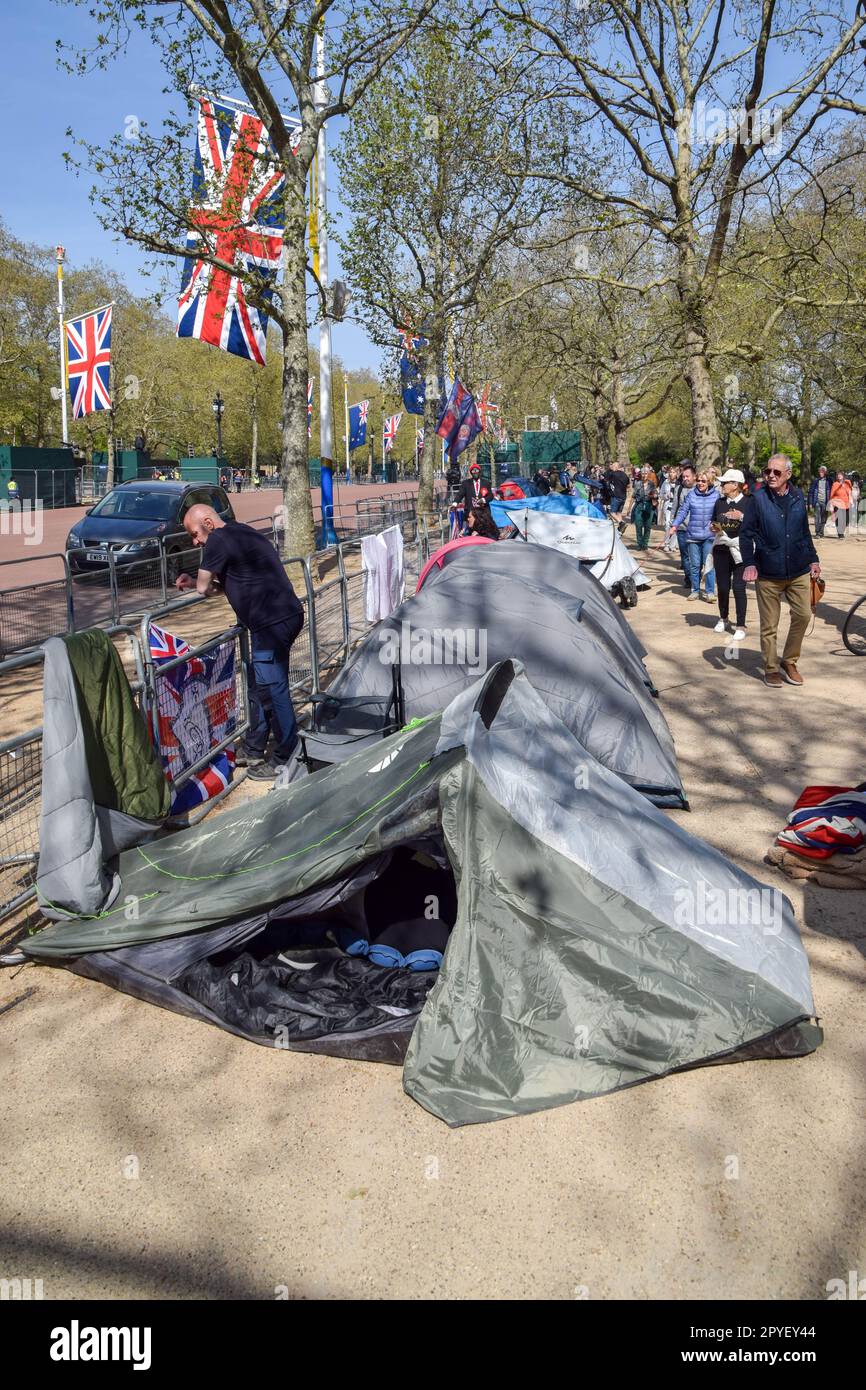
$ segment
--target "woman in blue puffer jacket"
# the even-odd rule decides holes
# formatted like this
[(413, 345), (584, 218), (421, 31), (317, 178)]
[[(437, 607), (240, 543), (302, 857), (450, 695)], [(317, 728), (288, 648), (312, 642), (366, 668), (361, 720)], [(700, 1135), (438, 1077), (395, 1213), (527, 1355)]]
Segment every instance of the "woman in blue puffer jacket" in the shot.
[(715, 505), (720, 495), (706, 472), (700, 472), (694, 487), (685, 498), (667, 533), (671, 537), (685, 522), (691, 589), (689, 600), (702, 598), (713, 603), (715, 594), (715, 576), (712, 567), (707, 570), (705, 580), (705, 591), (702, 596), (700, 587), (701, 575), (708, 559), (711, 555), (715, 537), (711, 528)]

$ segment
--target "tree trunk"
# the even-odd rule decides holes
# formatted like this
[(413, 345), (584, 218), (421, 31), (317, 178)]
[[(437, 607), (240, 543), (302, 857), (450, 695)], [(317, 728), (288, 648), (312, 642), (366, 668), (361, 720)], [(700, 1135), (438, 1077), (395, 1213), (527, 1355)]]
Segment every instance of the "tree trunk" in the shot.
[(599, 466), (606, 470), (610, 465), (611, 459), (609, 437), (610, 412), (607, 403), (599, 391), (595, 391), (593, 395), (596, 445), (596, 459)]
[(748, 431), (744, 436), (744, 462), (748, 470), (754, 472), (756, 452), (757, 422), (757, 414), (753, 411)]
[(801, 423), (799, 432), (799, 442), (801, 453), (800, 485), (808, 484), (811, 478), (811, 455), (814, 430), (814, 421), (811, 408), (812, 404), (812, 384), (808, 377), (803, 381)]
[(290, 556), (305, 557), (315, 552), (315, 535), (308, 468), (307, 405), (308, 355), (306, 303), (306, 219), (303, 182), (299, 186), (295, 171), (286, 169), (287, 204), (283, 246), (283, 275), (281, 289), (281, 303), (285, 325), (283, 347), (281, 391), (281, 462), (280, 469), (284, 511), (285, 551)]
[(431, 343), (425, 362), (425, 401), (423, 417), (424, 440), (419, 462), (419, 487), (417, 503), (417, 516), (430, 515), (434, 512), (434, 491), (437, 447), (439, 441), (436, 431), (439, 409), (439, 386), (435, 366), (437, 355)]
[(628, 445), (628, 430), (622, 365), (618, 356), (612, 363), (613, 417), (616, 457), (618, 462), (627, 470), (630, 466), (630, 461)]
[[(695, 244), (696, 234), (689, 215), (684, 221), (677, 240), (678, 264), (678, 290), (685, 351), (685, 377), (690, 390), (691, 402), (693, 463), (697, 470), (719, 467), (721, 455), (719, 435), (709, 364), (708, 345), (709, 337), (706, 326), (704, 301), (699, 281)], [(681, 142), (678, 150), (679, 174), (678, 203), (682, 217), (691, 205), (690, 171), (691, 145), (689, 121), (691, 116), (690, 107), (679, 113), (684, 124), (679, 132)]]
[(799, 441), (801, 452), (801, 462), (799, 482), (801, 486), (807, 485), (811, 480), (812, 465), (811, 460), (813, 435), (811, 422), (802, 426), (799, 435)]
[(692, 451), (695, 468), (699, 471), (720, 466), (721, 450), (707, 351), (707, 338), (701, 326), (687, 325), (685, 333), (686, 359), (685, 377), (690, 390), (692, 423)]

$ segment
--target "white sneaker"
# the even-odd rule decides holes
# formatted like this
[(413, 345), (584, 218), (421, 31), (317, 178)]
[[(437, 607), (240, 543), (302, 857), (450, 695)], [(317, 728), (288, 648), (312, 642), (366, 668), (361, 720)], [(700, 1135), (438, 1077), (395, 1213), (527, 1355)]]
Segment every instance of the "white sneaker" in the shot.
[(723, 633), (726, 629), (726, 621), (720, 618), (716, 623), (713, 630), (717, 633)]
[(696, 600), (700, 598), (700, 593), (697, 591), (692, 591), (688, 596), (688, 600)]
[(745, 628), (737, 627), (733, 633), (732, 640), (737, 641), (744, 640), (747, 634)]

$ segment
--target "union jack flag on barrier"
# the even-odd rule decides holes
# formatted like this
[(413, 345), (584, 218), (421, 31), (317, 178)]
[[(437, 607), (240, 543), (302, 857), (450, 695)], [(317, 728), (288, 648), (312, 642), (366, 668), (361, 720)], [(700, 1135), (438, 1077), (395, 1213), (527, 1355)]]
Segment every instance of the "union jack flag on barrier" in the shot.
[[(157, 716), (158, 750), (167, 780), (172, 783), (234, 731), (237, 721), (235, 674), (235, 643), (228, 641), (202, 657), (194, 657), (157, 680)], [(181, 814), (217, 795), (231, 783), (235, 760), (234, 747), (230, 744), (173, 793), (171, 814)], [(184, 655), (189, 649), (188, 643), (154, 624), (150, 625), (149, 644), (151, 657), (157, 667)]]
[(385, 418), (383, 425), (383, 437), (384, 451), (387, 452), (392, 449), (402, 418), (402, 411), (401, 413)]
[(112, 305), (108, 304), (88, 315), (64, 323), (67, 359), (67, 375), (73, 418), (77, 419), (96, 411), (111, 409), (110, 380)]
[[(200, 103), (190, 222), (178, 315), (177, 336), (196, 338), (263, 365), (266, 356), (267, 314), (249, 303), (242, 275), (254, 275), (268, 299), (281, 258), (284, 216), (281, 198), (284, 179), (261, 119), (203, 97)], [(236, 269), (234, 274), (201, 258), (203, 252)]]

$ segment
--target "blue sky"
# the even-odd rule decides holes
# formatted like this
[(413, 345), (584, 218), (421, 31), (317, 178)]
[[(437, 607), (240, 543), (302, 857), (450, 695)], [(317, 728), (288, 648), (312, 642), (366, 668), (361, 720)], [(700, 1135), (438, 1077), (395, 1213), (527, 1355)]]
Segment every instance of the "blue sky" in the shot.
[[(143, 273), (147, 258), (135, 247), (115, 239), (100, 226), (88, 200), (90, 180), (67, 170), (62, 155), (69, 145), (65, 132), (70, 125), (83, 138), (106, 142), (115, 131), (122, 130), (126, 116), (136, 115), (156, 130), (166, 109), (165, 77), (155, 51), (137, 35), (125, 55), (115, 60), (106, 72), (96, 72), (80, 80), (57, 68), (55, 40), (71, 44), (85, 42), (94, 30), (85, 10), (47, 0), (3, 0), (3, 80), (7, 118), (0, 126), (0, 169), (3, 181), (2, 215), (12, 234), (48, 246), (65, 244), (70, 265), (78, 266), (96, 258), (120, 274), (134, 293), (152, 293), (158, 283)], [(333, 327), (333, 350), (349, 368), (378, 367), (380, 353), (358, 326), (347, 322)], [(335, 172), (329, 163), (329, 211), (339, 214)], [(330, 277), (340, 272), (333, 246), (330, 255)], [(332, 131), (329, 139), (335, 144), (338, 131)]]

